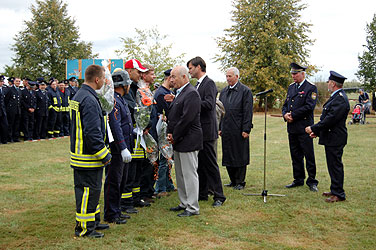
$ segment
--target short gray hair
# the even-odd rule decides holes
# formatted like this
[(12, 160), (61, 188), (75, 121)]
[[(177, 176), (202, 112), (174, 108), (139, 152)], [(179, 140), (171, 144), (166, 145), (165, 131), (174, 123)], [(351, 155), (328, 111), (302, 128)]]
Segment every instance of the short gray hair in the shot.
[(235, 67), (231, 67), (226, 71), (229, 72), (227, 71), (231, 71), (235, 74), (233, 75), (236, 75), (240, 77), (240, 75), (239, 70)]

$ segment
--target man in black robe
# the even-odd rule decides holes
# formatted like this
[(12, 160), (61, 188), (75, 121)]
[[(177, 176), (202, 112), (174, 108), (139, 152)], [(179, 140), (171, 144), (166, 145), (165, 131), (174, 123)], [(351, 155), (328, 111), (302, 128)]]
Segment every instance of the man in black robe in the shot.
[(219, 99), (223, 103), (225, 110), (225, 114), (220, 123), (219, 134), (222, 138), (222, 150), (223, 156), (221, 165), (226, 166), (231, 183), (224, 186), (231, 186), (236, 190), (244, 189), (245, 185), (246, 167), (250, 161), (249, 136), (252, 127), (253, 107), (253, 96), (250, 89), (239, 81), (239, 70), (234, 67), (227, 70), (226, 75), (228, 86), (221, 91)]

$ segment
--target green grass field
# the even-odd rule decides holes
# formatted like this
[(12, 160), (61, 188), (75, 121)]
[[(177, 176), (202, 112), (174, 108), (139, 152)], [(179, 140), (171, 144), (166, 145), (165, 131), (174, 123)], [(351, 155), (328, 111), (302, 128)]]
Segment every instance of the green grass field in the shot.
[[(141, 208), (139, 214), (133, 216), (126, 225), (113, 225), (106, 231), (103, 239), (74, 238), (75, 207), (72, 170), (69, 165), (69, 139), (0, 145), (0, 203), (0, 249), (232, 249), (375, 249), (376, 231), (375, 181), (376, 173), (376, 118), (368, 118), (369, 124), (348, 126), (349, 137), (344, 153), (346, 202), (327, 204), (320, 193), (329, 191), (330, 179), (327, 172), (323, 145), (319, 146), (315, 139), (315, 150), (319, 193), (310, 192), (307, 186), (300, 187), (290, 190), (283, 187), (292, 181), (292, 170), (287, 137), (286, 126), (281, 117), (268, 116), (267, 137), (267, 188), (270, 193), (286, 194), (286, 197), (268, 197), (267, 204), (263, 202), (262, 197), (244, 196), (243, 193), (261, 193), (263, 186), (263, 141), (264, 117), (262, 113), (254, 116), (254, 129), (251, 133), (251, 162), (247, 172), (247, 185), (245, 191), (235, 191), (229, 188), (224, 189), (227, 200), (221, 208), (211, 208), (212, 200), (200, 202), (201, 215), (181, 219), (168, 209), (178, 204), (177, 192), (160, 199), (149, 208)], [(229, 182), (225, 168), (220, 167), (223, 183)], [(221, 167), (221, 151), (219, 146), (218, 160)], [(101, 199), (101, 208), (103, 211), (103, 193)]]

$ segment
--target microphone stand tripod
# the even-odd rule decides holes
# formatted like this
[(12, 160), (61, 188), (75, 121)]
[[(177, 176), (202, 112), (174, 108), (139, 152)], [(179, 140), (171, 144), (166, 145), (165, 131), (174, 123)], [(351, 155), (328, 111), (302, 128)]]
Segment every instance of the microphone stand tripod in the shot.
[(262, 92), (256, 94), (256, 98), (258, 96), (264, 96), (265, 115), (264, 130), (264, 175), (263, 186), (263, 190), (261, 194), (248, 194), (244, 193), (243, 195), (250, 196), (262, 196), (265, 204), (267, 201), (267, 196), (270, 196), (283, 197), (287, 195), (277, 194), (268, 194), (268, 190), (266, 190), (266, 130), (267, 110), (267, 94), (273, 92), (273, 89), (269, 89), (269, 90)]

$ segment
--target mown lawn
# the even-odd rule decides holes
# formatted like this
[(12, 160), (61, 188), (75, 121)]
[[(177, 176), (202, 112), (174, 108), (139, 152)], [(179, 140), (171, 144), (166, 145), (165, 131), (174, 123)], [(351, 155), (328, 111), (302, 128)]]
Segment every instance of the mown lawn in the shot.
[[(376, 173), (376, 118), (368, 118), (369, 124), (348, 126), (349, 136), (343, 159), (345, 167), (345, 189), (348, 199), (344, 202), (333, 204), (326, 203), (321, 195), (322, 191), (329, 191), (330, 179), (327, 172), (324, 152), (324, 148), (315, 142), (315, 148), (319, 193), (311, 193), (307, 186), (287, 190), (284, 186), (292, 181), (292, 170), (285, 124), (280, 117), (268, 116), (267, 157), (267, 188), (270, 193), (286, 194), (286, 197), (268, 197), (267, 204), (263, 202), (262, 197), (244, 196), (243, 193), (261, 193), (263, 186), (263, 142), (264, 117), (262, 113), (254, 116), (254, 129), (251, 134), (251, 163), (248, 169), (246, 190), (236, 191), (225, 187), (227, 200), (221, 208), (211, 208), (212, 201), (200, 202), (201, 214), (190, 218), (180, 218), (168, 209), (178, 204), (177, 192), (158, 200), (149, 208), (142, 208), (139, 214), (133, 216), (126, 225), (112, 225), (110, 230), (105, 231), (104, 239), (87, 239), (74, 237), (75, 207), (72, 170), (69, 166), (69, 139), (0, 145), (0, 249), (232, 249), (375, 249), (376, 229), (375, 183)], [(229, 182), (225, 168), (221, 167), (223, 184)], [(219, 165), (221, 162), (221, 151), (219, 146)], [(101, 208), (103, 211), (103, 194), (101, 200)]]

